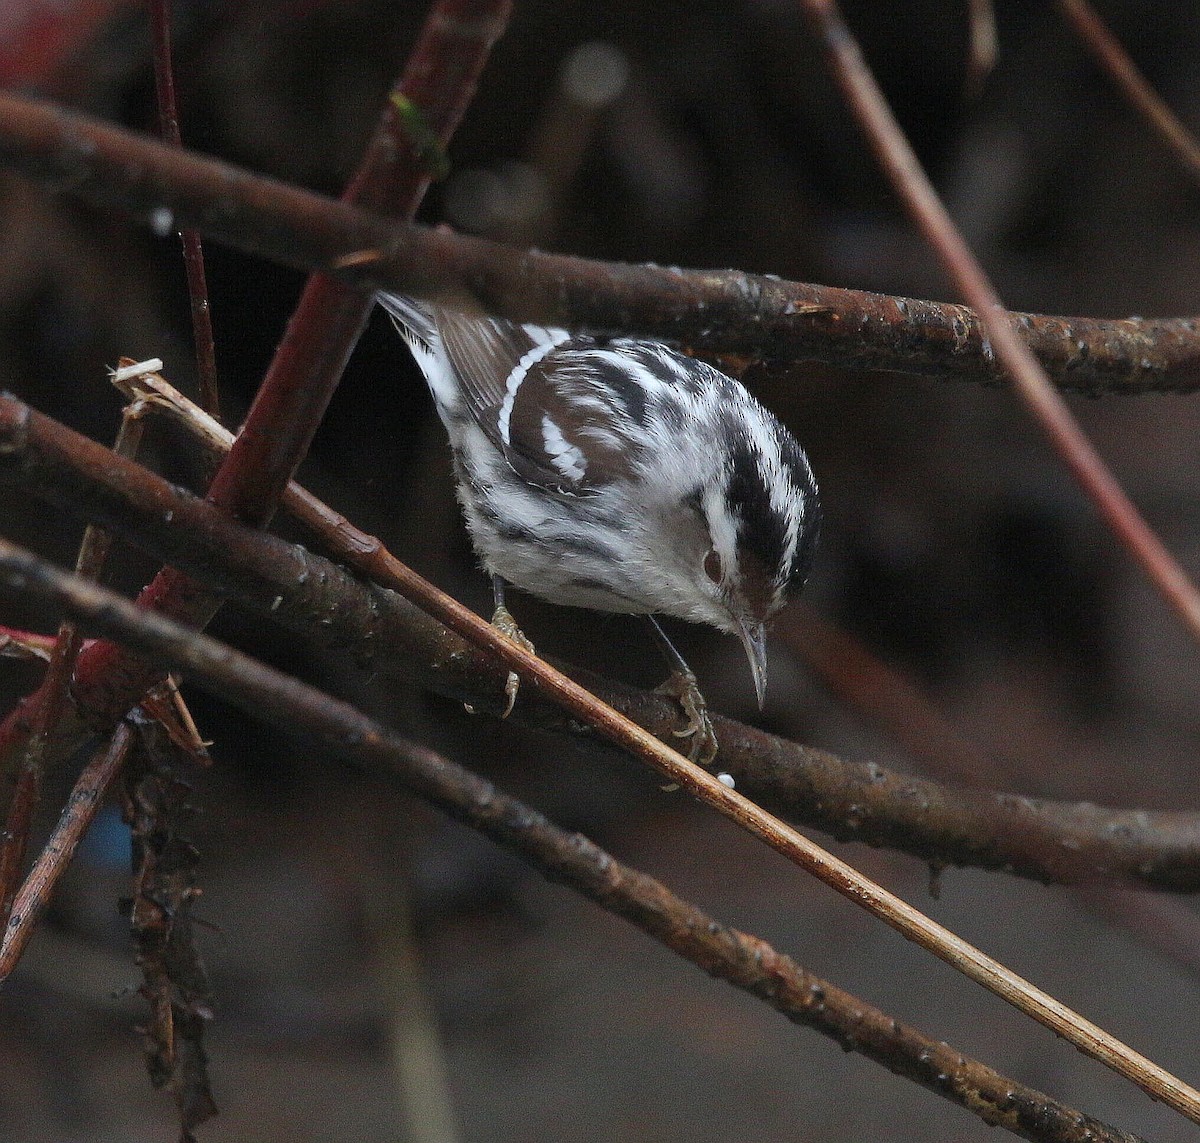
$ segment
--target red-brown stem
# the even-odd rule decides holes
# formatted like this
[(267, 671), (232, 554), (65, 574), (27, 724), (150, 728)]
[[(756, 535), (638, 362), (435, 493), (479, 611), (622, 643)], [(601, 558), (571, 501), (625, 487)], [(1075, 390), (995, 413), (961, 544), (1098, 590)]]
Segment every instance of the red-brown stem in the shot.
[(1021, 399), (1107, 524), (1165, 600), (1175, 610), (1194, 639), (1200, 640), (1200, 595), (1180, 565), (1146, 523), (1081, 430), (1062, 397), (1053, 387), (1025, 342), (1017, 336), (991, 284), (942, 204), (889, 108), (834, 0), (799, 0), (824, 47), (835, 78), (886, 175), (917, 226), (970, 306), (975, 309), (998, 359), (1008, 371)]
[[(265, 525), (309, 446), (372, 305), (370, 295), (320, 274), (309, 282), (239, 436), (209, 488), (208, 499), (248, 524)], [(440, 146), (445, 146), (473, 94), (479, 74), (511, 11), (511, 0), (435, 0), (398, 90), (422, 111)], [(428, 171), (398, 133), (401, 123), (393, 103), (389, 102), (363, 161), (344, 197), (376, 211), (410, 218), (428, 184)], [(80, 657), (74, 691), (92, 717), (109, 726), (148, 688), (155, 671), (114, 644), (100, 641)], [(218, 599), (175, 570), (166, 567), (142, 593), (138, 603), (202, 627), (220, 605)]]
[(1200, 143), (1151, 87), (1122, 46), (1087, 0), (1057, 0), (1060, 12), (1102, 68), (1136, 110), (1152, 128), (1190, 176), (1200, 182)]
[(123, 722), (105, 746), (96, 753), (81, 773), (64, 807), (57, 825), (15, 897), (0, 948), (0, 985), (6, 980), (18, 963), (62, 875), (69, 866), (79, 845), (103, 803), (107, 792), (122, 766), (132, 741), (133, 730)]
[(70, 678), (82, 642), (72, 622), (64, 621), (60, 626), (46, 675), (36, 694), (29, 701), (32, 717), (29, 735), (25, 740), (16, 772), (16, 778), (0, 846), (0, 933), (8, 926), (26, 855), (33, 816), (40, 798), (50, 731), (57, 723), (67, 697)]
[[(214, 340), (202, 242), (199, 232), (189, 227), (180, 231), (190, 302), (191, 317), (201, 406), (216, 419), (220, 421), (220, 404)], [(150, 0), (153, 63), (160, 135), (169, 145), (182, 147), (172, 61), (169, 0)]]
[(19, 647), (23, 647), (35, 652), (51, 653), (56, 642), (56, 636), (26, 631), (6, 626), (0, 624), (0, 645), (6, 640)]
[[(373, 305), (371, 294), (320, 274), (310, 278), (241, 433), (211, 486), (209, 497), (246, 523), (261, 524), (268, 519), (307, 449)], [(439, 146), (444, 149), (474, 93), (478, 77), (511, 12), (511, 0), (435, 0), (401, 81), (393, 91), (419, 109)], [(428, 161), (406, 135), (394, 102), (389, 100), (359, 168), (341, 200), (394, 218), (411, 219), (430, 182)]]

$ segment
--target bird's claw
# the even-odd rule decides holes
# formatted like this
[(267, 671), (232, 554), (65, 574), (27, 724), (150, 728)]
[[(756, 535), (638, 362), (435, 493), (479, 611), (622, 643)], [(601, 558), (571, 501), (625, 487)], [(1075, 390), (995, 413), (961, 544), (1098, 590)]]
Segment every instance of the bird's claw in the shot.
[[(533, 643), (525, 636), (508, 610), (503, 604), (498, 604), (490, 622), (504, 636), (531, 654), (536, 654)], [(506, 708), (500, 717), (507, 718), (511, 713), (514, 707), (520, 684), (519, 675), (509, 670), (504, 689), (507, 700)]]
[(673, 731), (674, 737), (690, 739), (688, 754), (691, 761), (706, 768), (711, 767), (718, 751), (718, 743), (707, 709), (707, 703), (699, 689), (695, 675), (689, 670), (674, 669), (666, 681), (657, 688), (655, 692), (675, 699), (680, 705), (687, 720), (683, 727)]

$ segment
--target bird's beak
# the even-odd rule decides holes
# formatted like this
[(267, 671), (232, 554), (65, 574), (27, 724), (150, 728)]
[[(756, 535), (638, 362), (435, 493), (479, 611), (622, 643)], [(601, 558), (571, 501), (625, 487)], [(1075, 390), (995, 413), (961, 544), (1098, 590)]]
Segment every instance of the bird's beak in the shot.
[(737, 630), (747, 654), (760, 710), (764, 704), (766, 689), (767, 663), (766, 658), (765, 625), (738, 621)]

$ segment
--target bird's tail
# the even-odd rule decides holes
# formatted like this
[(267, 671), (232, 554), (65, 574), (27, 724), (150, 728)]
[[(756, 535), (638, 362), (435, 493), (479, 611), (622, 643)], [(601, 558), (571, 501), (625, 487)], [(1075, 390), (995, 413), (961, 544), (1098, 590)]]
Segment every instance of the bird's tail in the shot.
[(429, 354), (434, 353), (438, 338), (434, 316), (426, 306), (412, 298), (403, 295), (381, 292), (376, 295), (376, 301), (391, 317), (398, 331), (416, 354)]

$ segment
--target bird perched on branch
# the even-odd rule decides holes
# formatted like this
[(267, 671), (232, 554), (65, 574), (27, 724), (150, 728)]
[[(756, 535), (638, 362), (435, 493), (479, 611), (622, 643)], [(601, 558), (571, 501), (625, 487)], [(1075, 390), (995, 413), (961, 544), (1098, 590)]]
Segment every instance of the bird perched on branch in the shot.
[[(662, 613), (737, 634), (746, 650), (760, 707), (766, 686), (766, 621), (802, 588), (811, 564), (821, 516), (816, 485), (805, 453), (785, 427), (735, 380), (712, 367), (660, 344), (623, 338), (603, 339), (498, 319), (383, 292), (377, 300), (392, 317), (424, 375), (453, 447), (458, 494), (476, 552), (494, 581), (497, 626), (512, 638), (524, 640), (503, 603), (505, 581), (552, 603), (647, 616), (674, 672), (665, 689), (679, 699), (689, 720), (679, 735), (690, 737), (692, 759), (711, 764), (717, 744), (694, 676), (653, 617)], [(510, 678), (509, 709), (516, 694), (515, 675)]]

